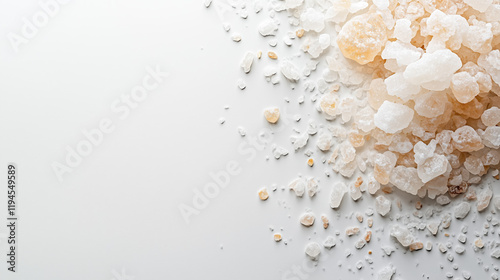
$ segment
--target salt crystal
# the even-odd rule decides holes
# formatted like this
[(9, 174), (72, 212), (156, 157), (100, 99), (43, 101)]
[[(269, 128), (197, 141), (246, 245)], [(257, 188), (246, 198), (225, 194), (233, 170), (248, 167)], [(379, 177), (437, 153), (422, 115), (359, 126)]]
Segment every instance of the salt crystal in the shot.
[(391, 209), (391, 201), (384, 197), (384, 196), (381, 195), (376, 198), (376, 200), (375, 207), (377, 212), (382, 216), (385, 216)]
[(324, 15), (315, 9), (309, 7), (306, 11), (301, 14), (300, 19), (302, 23), (302, 26), (306, 32), (311, 30), (316, 32), (320, 32), (324, 29), (325, 25), (324, 20)]
[(438, 197), (437, 196), (436, 201), (437, 203), (444, 206), (445, 205), (449, 204), (451, 201), (449, 197), (444, 195), (442, 195)]
[(307, 212), (308, 213), (304, 213), (300, 218), (300, 223), (305, 226), (308, 227), (312, 226), (314, 224), (315, 218), (313, 213)]
[(380, 270), (379, 271), (377, 275), (377, 280), (391, 280), (396, 271), (394, 270), (396, 269), (391, 266), (386, 266), (388, 267), (385, 267)]
[(406, 18), (402, 18), (397, 20), (394, 29), (394, 37), (400, 41), (406, 43), (410, 43), (413, 36), (412, 35), (411, 25), (411, 21)]
[(465, 0), (463, 1), (474, 9), (480, 12), (485, 12), (491, 4), (492, 4), (493, 0)]
[(496, 107), (492, 107), (484, 111), (481, 117), (483, 124), (489, 127), (492, 126), (496, 126), (499, 122), (500, 124), (500, 108)]
[(491, 257), (498, 259), (500, 258), (500, 249), (496, 249), (491, 253)]
[(439, 176), (445, 173), (449, 164), (447, 158), (443, 155), (435, 155), (430, 158), (426, 159), (423, 163), (418, 165), (417, 172), (418, 170), (418, 176), (424, 184)]
[(293, 190), (298, 197), (302, 197), (305, 192), (306, 185), (306, 181), (305, 180), (301, 178), (298, 178), (294, 180), (289, 184), (289, 189)]
[(500, 196), (495, 196), (493, 199), (493, 204), (497, 210), (500, 210)]
[(299, 70), (297, 68), (292, 62), (288, 60), (285, 60), (280, 63), (280, 70), (283, 75), (289, 80), (293, 82), (295, 82), (299, 80), (300, 78)]
[(288, 10), (289, 9), (293, 9), (298, 7), (302, 5), (304, 1), (305, 0), (285, 0), (285, 4)]
[[(416, 47), (409, 43), (405, 43), (400, 41), (393, 41), (395, 42), (388, 41), (381, 55), (385, 59), (395, 59), (399, 67), (400, 66), (405, 66), (411, 63), (415, 62), (420, 59), (420, 58), (424, 52), (422, 49)], [(405, 81), (402, 76), (399, 80)]]
[(459, 219), (463, 219), (467, 216), (469, 212), (471, 207), (469, 203), (465, 202), (462, 202), (454, 208), (454, 214), (455, 218)]
[(231, 39), (235, 42), (239, 42), (243, 39), (242, 38), (241, 34), (240, 34), (236, 32), (231, 35)]
[(483, 148), (484, 146), (482, 142), (481, 138), (473, 128), (469, 126), (464, 126), (459, 128), (452, 134), (453, 144), (455, 148), (462, 152), (471, 152), (479, 150)]
[(345, 230), (347, 231), (345, 231), (347, 236), (351, 236), (359, 233), (360, 231), (359, 227), (350, 227)]
[(263, 36), (273, 36), (275, 35), (277, 30), (278, 30), (278, 26), (274, 21), (273, 19), (267, 19), (261, 23), (258, 28), (259, 33)]
[(307, 181), (307, 190), (309, 197), (312, 197), (317, 193), (318, 189), (318, 185), (317, 181), (313, 178), (309, 178)]
[(397, 166), (392, 172), (390, 176), (390, 182), (399, 189), (412, 194), (416, 195), (418, 191), (424, 184), (420, 179), (416, 168), (411, 167)]
[(359, 240), (354, 243), (356, 244), (354, 244), (356, 249), (358, 249), (358, 250), (363, 248), (366, 244), (367, 242), (363, 239), (359, 239)]
[(329, 249), (333, 248), (336, 244), (336, 241), (334, 237), (332, 236), (327, 236), (326, 240), (323, 242), (323, 246), (328, 249)]
[(477, 63), (477, 64), (485, 69), (488, 74), (490, 74), (492, 79), (495, 83), (500, 84), (500, 52), (498, 49), (494, 50), (493, 50), (487, 54), (483, 54), (478, 58)]
[(243, 69), (245, 73), (249, 73), (251, 70), (252, 65), (255, 58), (255, 54), (252, 52), (247, 52), (241, 62), (240, 65)]
[(493, 193), (491, 188), (490, 187), (486, 187), (477, 197), (477, 210), (480, 212), (484, 210), (489, 206)]
[(409, 126), (409, 125), (413, 118), (414, 111), (408, 107), (404, 105), (395, 103), (388, 101), (384, 101), (378, 110), (374, 117), (374, 122), (376, 126), (382, 130), (387, 133), (395, 133), (400, 131)]
[(439, 228), (439, 223), (435, 222), (430, 222), (432, 223), (427, 224), (427, 229), (434, 235), (436, 235)]
[(337, 182), (333, 187), (331, 194), (331, 196), (330, 207), (334, 209), (339, 207), (343, 197), (348, 190), (348, 189), (345, 183), (339, 182)]
[(279, 108), (275, 107), (269, 107), (271, 108), (266, 108), (264, 111), (264, 115), (266, 119), (269, 123), (274, 124), (279, 120), (280, 115)]
[(321, 252), (321, 248), (319, 244), (315, 242), (311, 242), (306, 246), (305, 251), (306, 255), (312, 259), (312, 260), (316, 260), (318, 259)]

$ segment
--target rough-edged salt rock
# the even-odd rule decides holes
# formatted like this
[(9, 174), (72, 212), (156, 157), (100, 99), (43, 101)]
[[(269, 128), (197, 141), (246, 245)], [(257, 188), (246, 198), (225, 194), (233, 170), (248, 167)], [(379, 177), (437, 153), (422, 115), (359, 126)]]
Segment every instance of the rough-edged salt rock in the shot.
[(485, 69), (488, 74), (490, 74), (492, 79), (495, 83), (500, 84), (500, 50), (496, 49), (497, 50), (493, 50), (487, 54), (482, 54), (478, 59), (477, 64)]
[(477, 210), (480, 212), (484, 210), (489, 206), (493, 193), (491, 188), (487, 187), (481, 192), (480, 192), (478, 196), (477, 197)]
[(394, 31), (394, 37), (398, 40), (405, 43), (410, 43), (413, 36), (412, 35), (411, 25), (411, 21), (406, 18), (401, 18), (403, 19), (398, 19), (395, 24)]
[(312, 197), (317, 193), (318, 189), (318, 185), (317, 181), (313, 178), (309, 178), (307, 181), (307, 190), (309, 197)]
[(461, 103), (465, 104), (473, 100), (480, 92), (479, 85), (471, 75), (467, 72), (460, 72), (456, 73), (452, 76), (451, 83), (451, 88), (454, 95), (457, 100)]
[(245, 73), (249, 73), (251, 70), (252, 65), (255, 58), (255, 54), (254, 53), (249, 51), (249, 52), (246, 53), (240, 64), (240, 65), (243, 69)]
[(329, 249), (333, 248), (336, 244), (336, 239), (332, 236), (327, 236), (326, 240), (323, 242), (323, 246), (328, 249)]
[(418, 165), (424, 164), (426, 160), (434, 156), (435, 148), (436, 150), (437, 141), (433, 140), (431, 140), (431, 142), (427, 145), (421, 141), (415, 144), (414, 148), (413, 148), (415, 155), (414, 154), (415, 162)]
[(441, 223), (436, 222), (432, 222), (427, 224), (427, 229), (434, 235), (436, 235), (439, 228), (439, 224)]
[(354, 244), (356, 249), (358, 249), (358, 250), (363, 248), (367, 243), (364, 239), (359, 239), (359, 240), (354, 243), (356, 244)]
[(452, 133), (453, 145), (455, 148), (462, 152), (471, 152), (479, 150), (483, 148), (484, 146), (481, 138), (478, 134), (475, 129), (467, 125), (459, 128), (454, 132)]
[(339, 207), (343, 198), (343, 197), (348, 190), (348, 188), (346, 184), (342, 182), (337, 182), (333, 187), (331, 194), (330, 206), (334, 209)]
[(349, 191), (351, 198), (355, 201), (357, 201), (360, 197), (361, 199), (362, 194), (360, 189), (361, 188), (354, 185), (356, 184), (352, 183), (349, 187)]
[(281, 156), (285, 156), (289, 154), (288, 150), (287, 150), (284, 148), (276, 145), (272, 147), (272, 152), (275, 159), (279, 159)]
[(289, 185), (289, 189), (293, 190), (298, 197), (302, 197), (305, 192), (306, 185), (306, 181), (302, 178), (295, 178)]
[(451, 201), (449, 197), (444, 195), (442, 195), (438, 197), (437, 196), (436, 201), (437, 203), (443, 206), (449, 204)]
[(405, 247), (407, 247), (414, 242), (415, 242), (415, 238), (414, 237), (408, 229), (396, 224), (397, 225), (393, 225), (390, 231), (390, 235), (396, 238), (401, 245)]
[(318, 259), (321, 252), (321, 248), (319, 244), (315, 242), (311, 242), (306, 246), (305, 251), (306, 255), (313, 260), (317, 260)]
[(280, 64), (280, 70), (283, 75), (289, 80), (292, 82), (295, 82), (299, 80), (300, 78), (300, 73), (298, 69), (291, 61), (287, 60), (283, 60)]
[(447, 169), (449, 163), (446, 157), (442, 155), (435, 154), (435, 155), (427, 159), (421, 164), (418, 165), (417, 169), (418, 173), (418, 177), (422, 180), (422, 182), (426, 183), (439, 176), (445, 173)]
[(415, 95), (419, 93), (421, 89), (419, 85), (414, 85), (406, 81), (401, 72), (398, 72), (386, 78), (384, 82), (386, 86), (388, 94), (392, 96), (396, 96), (400, 98), (404, 101), (407, 101)]
[(404, 72), (404, 76), (407, 81), (415, 85), (419, 85), (427, 89), (439, 91), (448, 88), (453, 74), (462, 67), (462, 63), (459, 57), (454, 53), (447, 49), (443, 50), (439, 50), (432, 53), (425, 53), (419, 60), (408, 65)]
[(468, 214), (471, 208), (470, 204), (467, 202), (462, 202), (454, 208), (454, 214), (455, 218), (460, 219), (464, 219)]
[(420, 179), (416, 168), (410, 167), (400, 166), (396, 166), (393, 170), (390, 176), (390, 182), (398, 188), (406, 192), (416, 195), (418, 191), (424, 184)]
[(379, 271), (377, 275), (377, 280), (391, 280), (396, 271), (392, 266), (386, 266)]
[(312, 226), (314, 224), (315, 218), (313, 213), (307, 212), (302, 215), (301, 215), (300, 219), (300, 223), (305, 226), (308, 227)]
[(301, 14), (300, 19), (302, 23), (302, 26), (306, 32), (311, 30), (317, 32), (321, 32), (324, 28), (325, 26), (324, 17), (323, 13), (320, 12), (315, 9), (309, 7), (306, 11)]
[(391, 201), (384, 197), (384, 196), (381, 195), (376, 198), (375, 206), (376, 210), (381, 216), (385, 216), (386, 214), (390, 212), (391, 208)]
[(494, 106), (484, 111), (481, 117), (481, 122), (482, 120), (483, 124), (489, 127), (492, 126), (496, 126), (499, 122), (500, 124), (500, 108)]
[(463, 1), (474, 9), (480, 12), (485, 12), (491, 5), (493, 1), (494, 0), (465, 0)]
[(261, 35), (264, 36), (272, 36), (276, 35), (276, 31), (278, 30), (278, 26), (274, 21), (273, 19), (266, 19), (258, 26), (258, 30)]
[(382, 130), (387, 133), (395, 133), (407, 128), (412, 120), (414, 115), (414, 111), (410, 108), (404, 105), (395, 103), (388, 101), (384, 101), (378, 110), (374, 117), (374, 121), (375, 125)]
[(500, 127), (498, 126), (489, 126), (491, 127), (487, 127), (482, 136), (484, 144), (488, 147), (498, 149), (500, 146)]
[(383, 59), (395, 59), (399, 66), (405, 66), (417, 61), (422, 55), (424, 53), (422, 49), (416, 47), (411, 44), (398, 41), (393, 41), (395, 42), (388, 41), (381, 55)]
[(440, 116), (445, 112), (446, 106), (449, 102), (446, 93), (440, 92), (434, 92), (430, 91), (419, 95), (414, 99), (415, 103), (414, 110), (421, 116), (428, 118), (434, 118)]
[(491, 257), (498, 259), (500, 258), (500, 249), (496, 249), (491, 253)]

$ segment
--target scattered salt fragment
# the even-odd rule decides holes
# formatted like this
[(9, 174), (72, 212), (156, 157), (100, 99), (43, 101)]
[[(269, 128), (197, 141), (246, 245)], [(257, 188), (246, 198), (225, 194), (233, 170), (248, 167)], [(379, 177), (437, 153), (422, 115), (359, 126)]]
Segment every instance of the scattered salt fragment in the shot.
[(204, 0), (204, 4), (206, 8), (209, 8), (211, 5), (213, 1), (214, 0)]
[(246, 88), (246, 84), (244, 80), (242, 79), (238, 79), (237, 84), (237, 85), (240, 90), (244, 90)]
[(466, 240), (467, 242), (467, 238), (464, 234), (460, 234), (457, 239), (460, 243), (465, 244)]
[(454, 259), (453, 255), (452, 255), (449, 253), (448, 252), (447, 257), (448, 261), (453, 262)]
[(450, 213), (446, 213), (442, 218), (441, 223), (442, 227), (445, 229), (449, 228), (451, 224), (451, 215)]
[(246, 131), (243, 127), (239, 126), (237, 129), (239, 134), (243, 137), (246, 136)]
[(240, 65), (243, 69), (245, 73), (249, 73), (251, 70), (252, 65), (255, 58), (255, 54), (254, 53), (249, 51), (249, 52), (246, 53), (240, 64)]
[(331, 208), (335, 209), (339, 207), (343, 197), (348, 190), (348, 189), (345, 183), (341, 182), (337, 182), (333, 187), (331, 194), (331, 199), (330, 204)]
[(223, 27), (226, 32), (229, 32), (231, 28), (231, 27), (230, 23), (225, 22), (224, 24), (223, 22)]
[(447, 248), (443, 243), (439, 243), (438, 246), (439, 251), (444, 254), (445, 253), (447, 252)]
[(397, 225), (393, 225), (390, 231), (390, 235), (396, 238), (401, 245), (405, 247), (407, 247), (414, 242), (414, 237), (409, 230), (396, 224)]
[(377, 280), (391, 280), (393, 276), (395, 273), (395, 268), (392, 267), (392, 266), (388, 266), (383, 268), (378, 272)]
[(291, 61), (287, 60), (283, 60), (280, 64), (280, 70), (283, 75), (289, 80), (292, 82), (295, 82), (299, 80), (300, 78), (299, 70), (298, 69)]
[(368, 243), (371, 241), (372, 233), (371, 231), (367, 231), (365, 234), (364, 240)]
[(361, 223), (363, 222), (363, 215), (361, 213), (357, 212), (355, 214), (356, 219)]
[(302, 197), (305, 192), (306, 185), (306, 181), (302, 178), (295, 178), (289, 185), (289, 189), (293, 190), (298, 197)]
[(479, 249), (482, 249), (484, 246), (483, 240), (480, 238), (479, 238), (475, 240), (474, 243), (475, 247)]
[(436, 198), (436, 202), (439, 204), (444, 206), (445, 205), (449, 204), (451, 201), (449, 197), (445, 195), (441, 195)]
[(273, 235), (274, 241), (279, 242), (282, 240), (282, 235), (280, 233), (276, 233)]
[(471, 275), (472, 276), (470, 272), (466, 271), (462, 271), (462, 275), (465, 280), (467, 280), (471, 279)]
[(279, 108), (275, 107), (269, 107), (271, 108), (266, 108), (264, 111), (264, 115), (266, 119), (269, 123), (274, 124), (279, 120), (280, 114)]
[(297, 150), (303, 148), (307, 143), (309, 138), (309, 134), (306, 132), (302, 134), (297, 136), (295, 136), (295, 135), (291, 137), (291, 139), (294, 149)]
[(258, 191), (259, 198), (264, 201), (268, 199), (269, 198), (269, 194), (268, 193), (267, 188), (264, 187), (262, 188)]
[(427, 224), (427, 229), (434, 235), (436, 235), (439, 228), (439, 223), (435, 222), (431, 222)]
[(300, 223), (305, 226), (308, 227), (312, 226), (314, 224), (315, 218), (313, 213), (307, 212), (308, 213), (304, 213), (300, 218)]
[(350, 227), (346, 229), (346, 234), (347, 236), (351, 236), (359, 233), (360, 231), (359, 227)]
[(376, 199), (375, 207), (377, 212), (382, 216), (385, 216), (391, 209), (391, 201), (386, 198), (382, 195), (379, 195)]
[(368, 218), (367, 220), (367, 224), (369, 228), (372, 228), (373, 224), (373, 218)]
[(231, 39), (235, 42), (239, 42), (243, 39), (242, 38), (241, 34), (240, 34), (236, 32), (235, 32), (231, 35)]
[(361, 199), (362, 194), (360, 188), (361, 187), (356, 186), (355, 183), (351, 183), (349, 187), (349, 191), (351, 198), (355, 201), (357, 201), (360, 197)]
[(354, 244), (356, 249), (358, 249), (358, 250), (363, 248), (366, 245), (366, 241), (363, 239), (359, 239), (359, 240), (354, 243), (356, 244)]
[(329, 249), (333, 248), (336, 244), (336, 241), (334, 237), (332, 236), (327, 236), (326, 240), (323, 242), (323, 246), (328, 249)]
[(324, 229), (327, 229), (329, 226), (329, 222), (328, 218), (324, 215), (322, 215), (321, 217), (321, 221), (322, 219)]
[(408, 107), (404, 105), (395, 103), (388, 101), (384, 101), (378, 110), (374, 117), (374, 121), (375, 125), (382, 130), (387, 133), (395, 133), (400, 131), (409, 126), (409, 125), (413, 118), (414, 111)]
[(317, 181), (313, 178), (309, 178), (307, 181), (307, 190), (309, 197), (312, 197), (317, 193), (318, 189), (318, 185)]
[(465, 248), (463, 246), (457, 245), (455, 248), (455, 252), (458, 254), (463, 254), (465, 252)]
[(383, 246), (382, 249), (386, 255), (390, 256), (395, 250), (395, 248), (391, 246)]
[(277, 30), (278, 30), (278, 26), (274, 21), (273, 19), (267, 19), (262, 22), (261, 23), (258, 28), (259, 33), (263, 36), (273, 36), (275, 35)]
[(305, 251), (306, 255), (312, 259), (313, 260), (317, 260), (321, 252), (321, 248), (319, 244), (315, 242), (311, 242), (306, 246)]
[(422, 247), (424, 246), (422, 242), (415, 242), (411, 244), (410, 245), (409, 247), (410, 251), (418, 251), (424, 248)]
[(491, 253), (491, 257), (498, 259), (500, 258), (500, 249), (496, 249)]
[(285, 156), (289, 154), (289, 153), (285, 148), (278, 146), (273, 146), (272, 152), (275, 159), (279, 159), (281, 156)]
[(462, 202), (454, 208), (454, 214), (455, 218), (459, 219), (463, 219), (467, 216), (469, 212), (471, 207), (469, 203), (465, 202)]
[[(358, 261), (356, 264), (356, 268), (359, 270), (361, 270), (364, 266), (362, 262), (363, 261)], [(360, 249), (359, 247), (358, 249)]]
[(426, 248), (424, 248), (428, 251), (431, 251), (432, 249), (432, 244), (429, 240), (426, 244)]
[(489, 206), (493, 193), (490, 187), (486, 187), (477, 197), (477, 210), (480, 212), (484, 210)]

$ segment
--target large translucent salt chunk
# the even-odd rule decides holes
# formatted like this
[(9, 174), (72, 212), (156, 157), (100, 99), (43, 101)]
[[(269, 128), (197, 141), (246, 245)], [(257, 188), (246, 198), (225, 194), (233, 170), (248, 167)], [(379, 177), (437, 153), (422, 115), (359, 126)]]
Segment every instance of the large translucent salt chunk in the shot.
[(396, 59), (399, 66), (409, 65), (409, 64), (418, 60), (423, 55), (423, 50), (414, 46), (411, 44), (398, 41), (393, 41), (395, 42), (388, 41), (381, 55), (383, 59)]
[(424, 142), (420, 141), (416, 143), (413, 149), (414, 151), (414, 155), (415, 163), (417, 163), (417, 165), (422, 164), (429, 158), (431, 158), (434, 154), (437, 145), (437, 141), (433, 140), (431, 140), (431, 141), (427, 146)]
[(398, 166), (393, 169), (390, 178), (390, 182), (399, 189), (414, 195), (416, 195), (418, 191), (424, 184), (420, 179), (417, 172), (417, 169), (410, 167)]
[[(419, 60), (408, 65), (408, 66), (404, 72), (405, 79), (412, 84), (419, 85), (430, 90), (444, 90), (450, 82), (452, 76), (462, 65), (460, 58), (454, 53), (447, 49), (443, 50), (439, 50), (432, 53), (425, 53)], [(431, 85), (434, 82), (438, 82), (443, 85), (445, 85), (445, 88), (437, 89)]]
[(480, 12), (485, 12), (488, 8), (493, 2), (493, 0), (465, 0), (463, 1), (474, 9)]
[(411, 25), (411, 21), (406, 18), (402, 18), (404, 19), (398, 19), (396, 22), (394, 29), (394, 37), (401, 42), (410, 43), (413, 36), (412, 33)]
[(481, 138), (476, 131), (472, 127), (468, 126), (464, 126), (459, 128), (452, 134), (453, 144), (455, 148), (462, 152), (471, 152), (479, 150), (483, 148), (484, 146), (482, 142)]
[(400, 98), (404, 101), (408, 101), (412, 97), (420, 92), (420, 86), (409, 83), (404, 79), (403, 73), (399, 72), (387, 77), (384, 82), (386, 86), (389, 95), (396, 96)]
[(487, 147), (498, 149), (500, 146), (500, 127), (496, 126), (489, 126), (491, 127), (487, 127), (482, 136), (484, 143)]
[(243, 58), (240, 64), (245, 73), (249, 73), (251, 70), (252, 65), (255, 58), (255, 54), (252, 52), (247, 52)]
[(419, 95), (414, 99), (415, 103), (414, 110), (421, 116), (428, 118), (433, 118), (437, 117), (441, 115), (445, 112), (446, 104), (449, 103), (447, 98), (446, 93), (440, 92), (434, 92), (430, 91)]
[(258, 30), (261, 35), (265, 37), (266, 36), (273, 36), (275, 35), (277, 30), (278, 30), (278, 26), (274, 21), (273, 19), (267, 19), (261, 23), (258, 27)]
[(482, 22), (475, 20), (473, 22), (474, 24), (467, 29), (466, 35), (464, 38), (463, 45), (471, 49), (472, 51), (480, 53), (488, 53), (492, 48), (491, 43), (493, 38), (492, 25), (489, 23)]
[(384, 46), (387, 40), (387, 31), (386, 26), (381, 16), (378, 14), (370, 13), (372, 14), (357, 16), (348, 21), (342, 28), (337, 37), (337, 42), (340, 49), (344, 56), (353, 60), (361, 64), (365, 64), (374, 60), (375, 56), (378, 55)]
[(280, 67), (281, 73), (289, 80), (293, 82), (298, 81), (300, 78), (300, 73), (298, 69), (292, 62), (288, 60), (285, 60), (281, 62)]
[(376, 210), (381, 216), (385, 216), (386, 214), (390, 212), (391, 208), (391, 201), (384, 197), (384, 196), (381, 195), (376, 198), (375, 205)]
[(400, 131), (408, 127), (412, 120), (414, 115), (414, 111), (410, 108), (404, 105), (391, 102), (385, 101), (380, 107), (374, 117), (375, 126), (387, 133), (395, 133)]
[(491, 107), (491, 108), (484, 111), (481, 117), (481, 121), (482, 121), (484, 125), (489, 126), (496, 126), (499, 122), (500, 124), (500, 108), (496, 107)]
[(435, 154), (435, 155), (425, 160), (422, 164), (418, 165), (417, 172), (418, 170), (418, 177), (425, 183), (426, 183), (439, 176), (443, 174), (447, 171), (448, 161), (446, 157), (442, 155)]
[(302, 23), (302, 26), (306, 32), (311, 30), (316, 32), (320, 32), (324, 29), (325, 25), (324, 21), (324, 17), (323, 13), (322, 13), (317, 10), (312, 8), (308, 8), (306, 11), (301, 14), (300, 19)]
[(391, 159), (387, 156), (383, 154), (378, 154), (375, 156), (374, 165), (374, 178), (381, 184), (385, 184), (389, 183), (390, 178), (390, 174), (394, 166), (392, 164)]
[(468, 72), (460, 72), (456, 73), (452, 76), (451, 83), (451, 88), (453, 93), (458, 102), (465, 104), (473, 100), (480, 92), (478, 83), (475, 80)]
[(478, 59), (478, 65), (484, 68), (488, 74), (490, 74), (494, 82), (500, 85), (500, 51), (498, 50), (493, 50), (487, 54), (482, 54)]
[(374, 116), (375, 112), (372, 108), (367, 106), (361, 110), (356, 113), (355, 118), (354, 118), (358, 128), (365, 132), (369, 132), (375, 128), (374, 121)]
[(415, 241), (414, 237), (408, 229), (403, 227), (399, 225), (393, 225), (390, 231), (390, 235), (396, 238), (401, 245), (405, 247), (407, 247)]

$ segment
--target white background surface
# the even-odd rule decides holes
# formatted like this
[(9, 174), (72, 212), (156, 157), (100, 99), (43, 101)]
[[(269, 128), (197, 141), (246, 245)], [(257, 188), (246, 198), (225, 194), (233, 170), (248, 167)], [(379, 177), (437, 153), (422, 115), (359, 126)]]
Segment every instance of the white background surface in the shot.
[[(200, 1), (75, 0), (67, 4), (16, 53), (6, 37), (11, 32), (20, 33), (24, 17), (29, 18), (41, 9), (37, 1), (4, 1), (0, 2), (0, 162), (2, 175), (7, 162), (17, 162), (19, 169), (19, 184), (18, 272), (14, 274), (6, 271), (6, 227), (0, 227), (0, 279), (32, 280), (89, 279), (121, 280), (186, 279), (354, 279), (372, 279), (378, 270), (392, 263), (397, 269), (396, 279), (443, 279), (447, 271), (459, 277), (463, 269), (472, 272), (475, 279), (488, 279), (494, 270), (488, 252), (474, 254), (471, 243), (475, 229), (480, 233), (486, 213), (477, 216), (471, 213), (465, 223), (453, 221), (449, 234), (457, 233), (463, 224), (470, 224), (466, 252), (463, 256), (452, 253), (456, 260), (451, 264), (437, 249), (436, 242), (456, 241), (456, 237), (429, 237), (427, 231), (419, 232), (420, 240), (434, 242), (434, 250), (410, 253), (400, 248), (389, 258), (379, 247), (395, 244), (389, 237), (388, 228), (398, 211), (394, 204), (390, 217), (382, 218), (375, 214), (374, 239), (364, 249), (357, 251), (352, 244), (360, 237), (344, 238), (345, 227), (359, 224), (350, 216), (353, 210), (362, 212), (373, 205), (373, 198), (367, 194), (356, 203), (346, 196), (339, 212), (328, 207), (329, 188), (338, 177), (327, 179), (317, 150), (315, 168), (308, 168), (303, 151), (294, 153), (289, 140), (292, 125), (268, 126), (262, 116), (262, 109), (271, 105), (285, 107), (285, 96), (292, 100), (286, 107), (290, 115), (300, 113), (303, 120), (295, 125), (303, 130), (310, 116), (317, 117), (307, 94), (305, 104), (299, 106), (296, 100), (302, 93), (301, 84), (294, 91), (285, 83), (275, 87), (265, 82), (261, 72), (265, 62), (257, 62), (251, 75), (245, 75), (238, 66), (245, 51), (271, 48), (257, 35), (256, 26), (266, 15), (251, 13), (246, 22), (229, 13), (218, 14), (213, 7), (207, 10)], [(54, 162), (64, 163), (67, 146), (74, 148), (84, 137), (81, 130), (96, 128), (103, 118), (111, 118), (116, 128), (60, 183), (51, 167)], [(209, 173), (221, 171), (232, 160), (238, 162), (241, 172), (197, 215), (192, 216), (188, 225), (178, 210), (180, 204), (191, 205), (195, 188), (199, 190), (212, 180)], [(111, 109), (111, 104), (141, 82), (146, 73), (146, 67), (157, 65), (171, 75), (122, 121)], [(259, 201), (255, 193), (261, 186), (285, 185), (299, 173), (320, 178), (321, 191), (313, 200), (306, 197), (299, 199), (279, 188), (266, 203)], [(337, 246), (330, 251), (323, 251), (319, 264), (313, 268), (302, 252), (309, 239), (320, 242), (337, 230), (341, 232)], [(318, 215), (325, 212), (330, 218), (331, 226), (326, 232), (319, 223), (308, 229), (301, 227), (296, 218), (308, 207)], [(263, 131), (278, 131), (263, 151), (245, 143)], [(290, 150), (290, 155), (278, 161), (264, 157), (271, 154), (270, 143), (276, 143)], [(233, 30), (243, 34), (243, 41), (236, 45), (222, 27), (224, 21), (232, 22)], [(1, 179), (0, 206), (2, 218), (6, 212), (6, 181)], [(278, 231), (282, 228), (287, 245), (273, 242), (270, 224)], [(414, 212), (404, 195), (396, 192), (390, 199), (403, 199), (403, 211)], [(257, 152), (255, 158), (237, 151), (240, 144)], [(236, 85), (238, 78), (244, 78), (249, 88), (241, 92)], [(364, 262), (369, 250), (373, 250), (373, 265)], [(243, 139), (237, 132), (238, 125), (246, 128), (247, 136)], [(365, 267), (358, 272), (354, 265), (361, 259)], [(292, 267), (301, 267), (302, 274), (291, 274)], [(452, 264), (459, 264), (460, 270), (454, 272)], [(218, 124), (221, 117), (227, 119), (224, 125)], [(346, 250), (352, 250), (352, 255), (346, 259)], [(489, 266), (491, 271), (485, 272), (482, 266)], [(485, 261), (479, 266), (477, 257)]]

